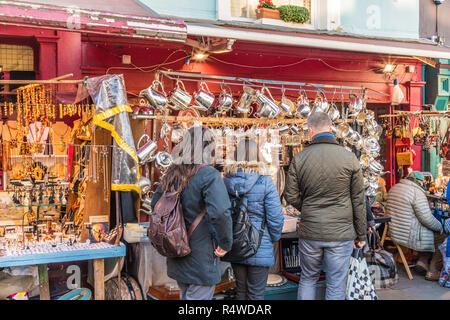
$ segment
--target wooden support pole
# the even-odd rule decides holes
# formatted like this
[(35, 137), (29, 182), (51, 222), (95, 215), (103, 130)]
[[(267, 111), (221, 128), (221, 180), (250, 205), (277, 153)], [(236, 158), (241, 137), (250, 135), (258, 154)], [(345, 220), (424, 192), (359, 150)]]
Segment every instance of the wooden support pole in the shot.
[[(117, 238), (118, 236), (117, 242), (119, 246), (120, 244), (119, 232), (120, 228), (120, 193), (119, 191), (115, 191), (116, 211), (116, 218)], [(121, 300), (122, 300), (121, 289), (121, 279), (120, 260), (120, 256), (117, 260), (118, 272), (118, 288), (120, 299)]]
[(38, 267), (39, 280), (40, 300), (50, 300), (50, 293), (48, 275), (48, 269), (47, 264), (39, 264)]
[(104, 285), (104, 259), (95, 259), (94, 262), (94, 290), (95, 300), (104, 300), (105, 296)]

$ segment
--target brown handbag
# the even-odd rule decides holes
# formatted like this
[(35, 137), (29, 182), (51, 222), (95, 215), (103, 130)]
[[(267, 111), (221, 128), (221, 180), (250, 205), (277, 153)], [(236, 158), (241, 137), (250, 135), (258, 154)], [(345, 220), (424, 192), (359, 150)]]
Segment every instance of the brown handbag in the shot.
[[(203, 209), (201, 213), (195, 219), (188, 231), (186, 229), (181, 200), (181, 190), (175, 191), (173, 190), (168, 192), (164, 192), (162, 196), (156, 204), (150, 217), (150, 223), (147, 232), (149, 238), (152, 244), (159, 253), (163, 256), (172, 258), (179, 257), (183, 257), (187, 255), (191, 252), (189, 245), (189, 240), (192, 234), (206, 213), (206, 209)], [(206, 165), (200, 165), (199, 169)]]

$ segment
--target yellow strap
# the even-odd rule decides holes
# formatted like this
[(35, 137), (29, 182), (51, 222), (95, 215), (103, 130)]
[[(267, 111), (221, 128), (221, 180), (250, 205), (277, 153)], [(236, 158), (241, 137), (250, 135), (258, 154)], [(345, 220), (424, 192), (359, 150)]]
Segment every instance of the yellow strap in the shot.
[(141, 191), (138, 185), (130, 184), (112, 184), (111, 186), (111, 190), (116, 191), (126, 191), (135, 190), (139, 195), (141, 192)]
[(115, 191), (127, 191), (134, 190), (140, 194), (141, 192), (139, 185), (140, 174), (139, 171), (139, 161), (137, 156), (134, 150), (127, 144), (123, 140), (116, 131), (113, 125), (104, 121), (106, 119), (118, 114), (122, 112), (132, 112), (131, 106), (125, 105), (120, 105), (96, 115), (93, 118), (93, 123), (98, 126), (110, 131), (112, 136), (120, 148), (130, 155), (137, 164), (137, 177), (138, 183), (137, 185), (131, 184), (112, 184), (111, 189)]

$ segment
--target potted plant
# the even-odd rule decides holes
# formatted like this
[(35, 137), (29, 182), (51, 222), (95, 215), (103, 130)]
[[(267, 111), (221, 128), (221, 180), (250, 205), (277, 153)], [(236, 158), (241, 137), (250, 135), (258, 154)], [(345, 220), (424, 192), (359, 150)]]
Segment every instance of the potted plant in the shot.
[(256, 10), (257, 19), (265, 18), (276, 19), (280, 20), (280, 13), (276, 8), (276, 7), (272, 2), (272, 0), (259, 0), (259, 4)]
[(282, 5), (277, 8), (280, 14), (280, 17), (283, 21), (287, 22), (291, 22), (300, 23), (302, 24), (306, 22), (310, 19), (310, 14), (308, 9), (304, 7), (292, 5)]

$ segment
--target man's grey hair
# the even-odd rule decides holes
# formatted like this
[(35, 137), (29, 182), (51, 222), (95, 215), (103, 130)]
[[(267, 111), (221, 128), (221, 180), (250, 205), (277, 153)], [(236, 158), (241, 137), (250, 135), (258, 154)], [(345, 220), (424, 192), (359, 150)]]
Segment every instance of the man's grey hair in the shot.
[(328, 114), (323, 112), (315, 112), (311, 113), (307, 120), (307, 122), (308, 126), (312, 128), (316, 131), (328, 130), (332, 126), (332, 122)]

